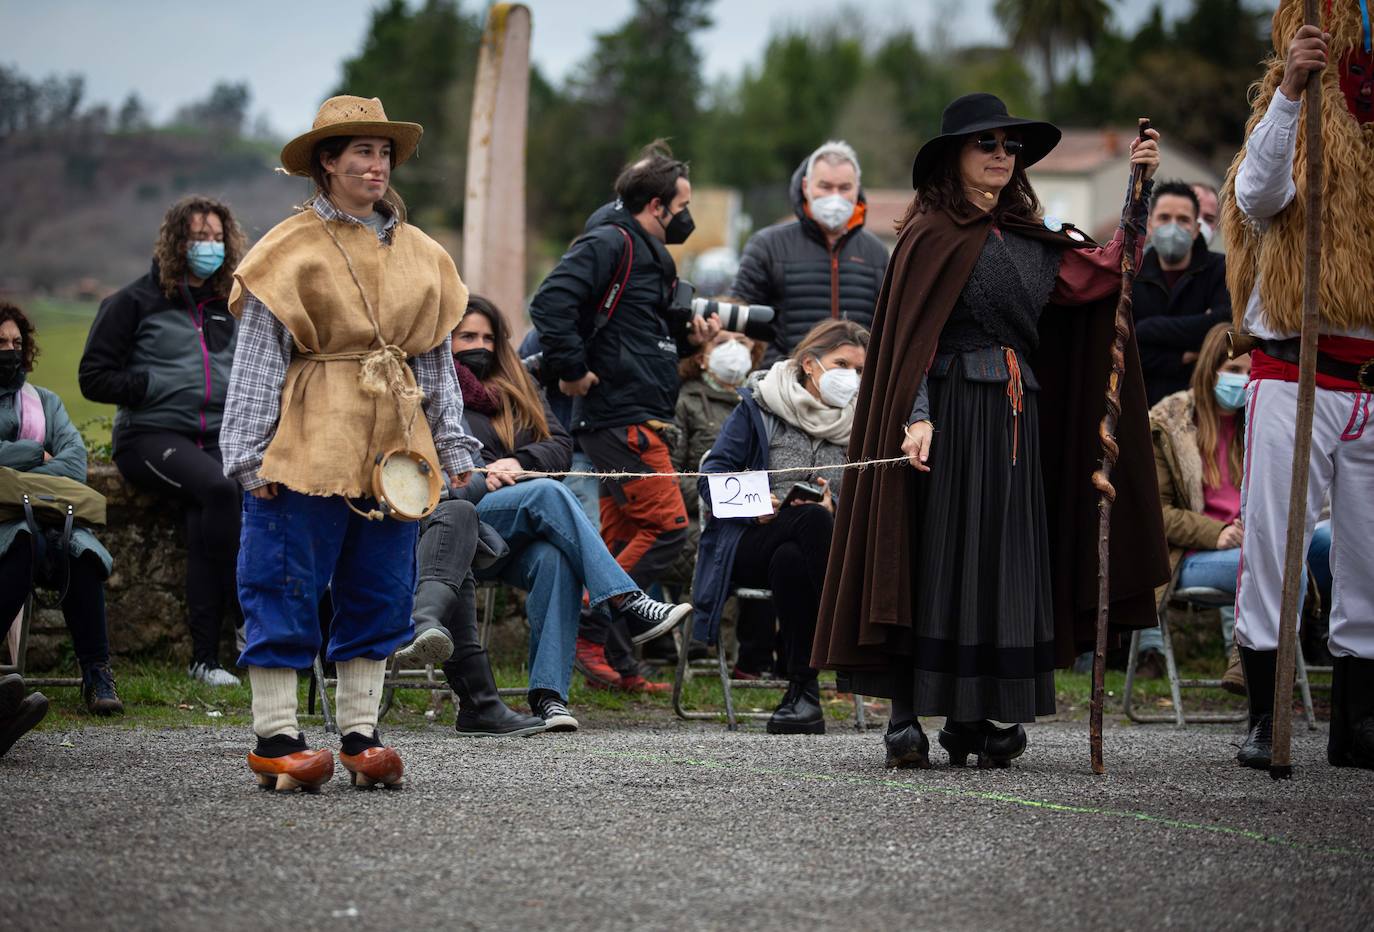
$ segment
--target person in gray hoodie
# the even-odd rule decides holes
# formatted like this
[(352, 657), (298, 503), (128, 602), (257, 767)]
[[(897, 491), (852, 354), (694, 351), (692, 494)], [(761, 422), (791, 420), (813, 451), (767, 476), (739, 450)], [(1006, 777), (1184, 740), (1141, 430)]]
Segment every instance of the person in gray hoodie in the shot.
[(213, 686), (236, 685), (239, 679), (221, 667), (218, 657), (219, 630), (226, 611), (238, 615), (235, 574), (239, 538), (240, 492), (236, 483), (223, 474), (218, 435), (235, 347), (235, 323), (225, 304), (234, 270), (245, 249), (245, 238), (227, 205), (206, 197), (189, 196), (172, 205), (161, 224), (150, 271), (103, 301), (89, 333), (79, 368), (79, 386), (87, 399), (118, 406), (113, 431), (114, 462), (124, 477), (139, 489), (173, 499), (186, 508), (187, 600), (193, 651), (188, 675)]

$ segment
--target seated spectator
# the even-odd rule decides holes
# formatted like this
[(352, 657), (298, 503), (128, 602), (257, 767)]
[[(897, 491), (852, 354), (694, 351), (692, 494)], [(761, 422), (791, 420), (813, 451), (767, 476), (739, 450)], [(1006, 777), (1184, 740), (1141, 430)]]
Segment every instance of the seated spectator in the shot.
[[(1227, 323), (1214, 326), (1205, 337), (1190, 389), (1168, 396), (1150, 410), (1157, 475), (1172, 566), (1178, 571), (1178, 588), (1204, 587), (1235, 593), (1242, 535), (1240, 486), (1244, 453), (1245, 389), (1251, 362), (1248, 355), (1227, 359)], [(1239, 650), (1233, 642), (1234, 605), (1220, 608), (1223, 637), (1229, 660), (1223, 683), (1229, 691), (1245, 693)], [(1162, 633), (1156, 628), (1141, 631), (1139, 669), (1143, 677), (1160, 676), (1164, 673)], [(1327, 533), (1315, 533), (1308, 556), (1312, 560), (1329, 548)]]
[(81, 391), (89, 400), (118, 405), (113, 431), (114, 462), (127, 481), (148, 493), (172, 499), (185, 507), (187, 559), (186, 591), (192, 647), (188, 676), (214, 686), (238, 685), (240, 679), (221, 667), (218, 651), (220, 625), (227, 612), (241, 625), (236, 579), (241, 503), (239, 486), (223, 474), (219, 434), (236, 341), (236, 324), (226, 304), (235, 269), (245, 250), (245, 238), (227, 206), (207, 197), (191, 196), (174, 203), (163, 219), (150, 272), (103, 301), (88, 336), (79, 369)]
[[(697, 636), (715, 640), (723, 606), (733, 586), (770, 588), (783, 636), (789, 688), (766, 726), (773, 734), (817, 734), (825, 732), (816, 670), (809, 665), (834, 523), (834, 499), (838, 491), (854, 416), (853, 400), (857, 393), (869, 337), (868, 331), (852, 321), (836, 320), (818, 324), (803, 338), (790, 358), (775, 363), (767, 372), (754, 374), (740, 391), (742, 402), (727, 419), (701, 471), (711, 473), (756, 470), (806, 469), (769, 476), (774, 514), (754, 519), (722, 519), (712, 515), (702, 532), (694, 588)], [(809, 483), (823, 491), (821, 500), (794, 500), (788, 496), (799, 483)], [(709, 482), (702, 477), (698, 493), (710, 504)]]
[(1199, 234), (1198, 197), (1187, 184), (1171, 181), (1155, 185), (1148, 223), (1149, 246), (1143, 258), (1132, 292), (1136, 330), (1148, 401), (1152, 406), (1171, 393), (1187, 390), (1204, 336), (1215, 324), (1231, 320), (1231, 300), (1226, 283), (1224, 255), (1209, 252), (1206, 241)]
[[(58, 529), (34, 535), (25, 519), (0, 522), (0, 642), (18, 618), (36, 583), (62, 591), (61, 607), (81, 672), (83, 701), (92, 714), (109, 715), (124, 712), (110, 668), (104, 593), (112, 562), (110, 555), (90, 531), (77, 525), (65, 543)], [(35, 328), (20, 308), (0, 301), (0, 465), (21, 472), (64, 477), (83, 483), (87, 480), (87, 455), (84, 443), (58, 395), (26, 382), (36, 354)], [(17, 676), (0, 679), (0, 755), (43, 717), (48, 704), (40, 693), (23, 698), (23, 682)]]
[(471, 295), (467, 311), (453, 337), (455, 368), (464, 399), (464, 415), (469, 433), (482, 442), (486, 475), (469, 483), (467, 490), (481, 519), (503, 538), (511, 550), (506, 558), (475, 574), (478, 580), (498, 580), (529, 592), (526, 610), (530, 624), (529, 703), (532, 711), (546, 722), (549, 731), (575, 730), (578, 724), (566, 707), (584, 590), (590, 607), (614, 606), (647, 640), (671, 629), (692, 607), (659, 602), (644, 594), (609, 553), (595, 527), (587, 519), (575, 496), (558, 480), (525, 476), (526, 472), (559, 472), (569, 468), (572, 441), (556, 420), (514, 351), (502, 315), (485, 299)]
[[(675, 425), (678, 435), (671, 454), (674, 468), (680, 472), (695, 472), (718, 436), (723, 423), (740, 402), (739, 388), (762, 360), (767, 344), (724, 329), (700, 352), (683, 360), (678, 367), (682, 383), (676, 408)], [(736, 633), (740, 642), (740, 656), (735, 673), (753, 677), (773, 667), (774, 617), (769, 604), (751, 601), (740, 603)], [(687, 544), (679, 555), (665, 580), (670, 587), (690, 592), (700, 536), (697, 478), (683, 477), (679, 481), (689, 520)]]

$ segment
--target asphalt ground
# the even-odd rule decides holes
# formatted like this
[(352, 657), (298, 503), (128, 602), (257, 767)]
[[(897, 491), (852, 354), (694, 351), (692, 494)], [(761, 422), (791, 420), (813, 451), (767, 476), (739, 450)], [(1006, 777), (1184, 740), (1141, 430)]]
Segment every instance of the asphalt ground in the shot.
[(1007, 771), (952, 770), (938, 748), (931, 771), (883, 771), (879, 732), (783, 737), (673, 721), (638, 727), (592, 723), (578, 734), (496, 741), (460, 739), (441, 725), (387, 734), (408, 764), (403, 791), (354, 791), (341, 768), (320, 796), (259, 792), (246, 768), (247, 730), (239, 726), (153, 730), (101, 727), (30, 734), (0, 760), (5, 817), (0, 859), (0, 926), (10, 929), (665, 929), (1297, 928), (1354, 929), (1374, 926), (1374, 773), (1327, 766), (1324, 731), (1294, 735), (1295, 779), (1282, 783), (1233, 763), (1237, 726), (1108, 727), (1106, 777), (1090, 774), (1085, 725), (1059, 722), (1033, 726), (1028, 753)]

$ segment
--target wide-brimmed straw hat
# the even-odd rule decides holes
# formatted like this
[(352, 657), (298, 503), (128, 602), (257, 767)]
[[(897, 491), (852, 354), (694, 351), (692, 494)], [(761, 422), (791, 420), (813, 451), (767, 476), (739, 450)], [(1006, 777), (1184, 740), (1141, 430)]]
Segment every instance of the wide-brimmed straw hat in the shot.
[(320, 140), (335, 136), (372, 136), (392, 139), (394, 164), (399, 166), (414, 154), (423, 132), (423, 127), (415, 123), (388, 120), (380, 100), (344, 95), (329, 98), (320, 107), (311, 130), (289, 141), (281, 152), (281, 165), (292, 174), (309, 176), (310, 172), (310, 160), (314, 147)]
[(1015, 128), (1025, 148), (1016, 156), (1021, 167), (1028, 167), (1048, 154), (1059, 143), (1062, 133), (1054, 124), (1010, 116), (1002, 99), (988, 93), (976, 93), (959, 97), (943, 110), (941, 134), (927, 141), (917, 153), (912, 169), (913, 187), (919, 189), (939, 163), (950, 146), (958, 144), (969, 135), (995, 129), (1011, 130)]

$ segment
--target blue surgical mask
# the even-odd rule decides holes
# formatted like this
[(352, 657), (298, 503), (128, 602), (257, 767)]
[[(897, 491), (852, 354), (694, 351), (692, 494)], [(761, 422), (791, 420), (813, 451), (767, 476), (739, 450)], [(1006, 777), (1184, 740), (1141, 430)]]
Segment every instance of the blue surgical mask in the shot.
[(1225, 411), (1234, 411), (1239, 409), (1245, 404), (1245, 390), (1249, 380), (1248, 375), (1241, 373), (1224, 371), (1218, 373), (1214, 393), (1217, 402)]
[(195, 241), (189, 244), (187, 252), (189, 269), (195, 277), (203, 280), (209, 278), (222, 266), (225, 256), (225, 248), (223, 242), (207, 241)]

